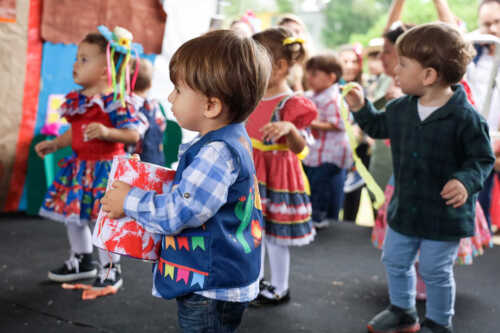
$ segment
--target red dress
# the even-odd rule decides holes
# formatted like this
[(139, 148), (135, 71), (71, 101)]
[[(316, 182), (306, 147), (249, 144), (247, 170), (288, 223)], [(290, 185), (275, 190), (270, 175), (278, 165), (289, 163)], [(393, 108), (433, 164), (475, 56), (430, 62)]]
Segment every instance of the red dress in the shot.
[[(253, 141), (258, 140), (260, 145), (253, 147), (253, 154), (262, 202), (263, 213), (266, 225), (266, 238), (270, 241), (280, 245), (304, 245), (309, 243), (314, 239), (315, 233), (311, 220), (311, 204), (306, 190), (307, 182), (299, 159), (293, 152), (286, 148), (286, 139), (282, 138), (275, 143), (262, 142), (261, 128), (270, 122), (282, 120), (292, 122), (299, 130), (304, 129), (317, 117), (316, 105), (304, 97), (294, 96), (287, 94), (282, 94), (262, 100), (247, 121), (246, 127), (249, 135)], [(269, 147), (274, 144), (280, 145), (282, 149), (273, 150), (261, 149), (263, 145)]]
[(52, 184), (49, 188), (40, 209), (40, 215), (56, 221), (80, 225), (96, 220), (100, 205), (99, 199), (104, 195), (113, 156), (125, 154), (123, 143), (105, 141), (96, 139), (86, 140), (84, 133), (86, 126), (93, 122), (100, 123), (108, 127), (121, 128), (129, 128), (136, 129), (137, 121), (133, 107), (129, 104), (122, 106), (120, 100), (113, 100), (113, 94), (100, 96), (88, 97), (77, 92), (72, 92), (66, 95), (66, 99), (59, 111), (68, 121), (71, 125), (72, 133), (72, 145), (73, 155), (59, 162), (61, 167)]

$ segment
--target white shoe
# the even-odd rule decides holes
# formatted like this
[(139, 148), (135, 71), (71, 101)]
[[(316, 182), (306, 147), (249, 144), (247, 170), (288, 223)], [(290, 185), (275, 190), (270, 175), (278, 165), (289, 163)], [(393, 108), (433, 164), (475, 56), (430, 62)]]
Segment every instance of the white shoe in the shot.
[(316, 229), (320, 229), (329, 227), (330, 223), (331, 222), (327, 219), (317, 222), (313, 221), (313, 224)]

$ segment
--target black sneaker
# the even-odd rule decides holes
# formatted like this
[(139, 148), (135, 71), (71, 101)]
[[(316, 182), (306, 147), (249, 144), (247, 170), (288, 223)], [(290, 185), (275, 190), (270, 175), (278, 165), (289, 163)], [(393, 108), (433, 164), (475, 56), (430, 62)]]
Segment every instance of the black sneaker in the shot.
[(289, 288), (283, 295), (279, 295), (275, 290), (275, 286), (269, 285), (268, 287), (260, 292), (256, 299), (250, 302), (250, 306), (255, 307), (259, 307), (269, 305), (278, 305), (283, 304), (289, 302), (290, 298), (290, 293)]
[(109, 286), (114, 287), (112, 288), (118, 289), (122, 286), (123, 282), (121, 275), (121, 265), (116, 263), (108, 264), (101, 268), (98, 276), (93, 284), (92, 289), (103, 289)]
[(261, 280), (260, 278), (259, 285), (259, 291), (262, 292), (263, 290), (267, 290), (271, 286), (270, 282), (266, 280), (263, 277)]
[(420, 333), (451, 333), (453, 332), (452, 327), (451, 325), (447, 326), (443, 326), (427, 318), (421, 323), (421, 328)]
[(65, 261), (64, 265), (57, 269), (52, 270), (48, 272), (48, 279), (52, 281), (59, 282), (69, 282), (82, 279), (93, 278), (97, 275), (97, 270), (92, 260), (92, 254), (72, 254), (70, 258), (66, 261)]
[(408, 310), (397, 307), (391, 304), (388, 308), (378, 314), (368, 323), (367, 327), (369, 332), (374, 333), (411, 333), (418, 332), (420, 328), (416, 309), (408, 309)]

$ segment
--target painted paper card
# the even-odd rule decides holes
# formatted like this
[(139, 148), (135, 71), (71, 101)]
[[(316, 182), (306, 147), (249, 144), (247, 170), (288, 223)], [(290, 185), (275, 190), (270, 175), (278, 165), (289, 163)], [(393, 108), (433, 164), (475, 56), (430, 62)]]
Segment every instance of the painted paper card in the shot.
[[(98, 247), (118, 254), (149, 261), (157, 261), (159, 257), (162, 238), (162, 235), (148, 232), (138, 223), (129, 217), (125, 217), (120, 219), (111, 219), (102, 209), (99, 213), (93, 235), (93, 243)], [(139, 161), (132, 158), (122, 157), (114, 157), (112, 166), (109, 177), (107, 188), (109, 189), (111, 185), (115, 180), (119, 180), (139, 188), (146, 190), (154, 191), (161, 194), (170, 191), (173, 179), (175, 175), (175, 171), (156, 165)]]

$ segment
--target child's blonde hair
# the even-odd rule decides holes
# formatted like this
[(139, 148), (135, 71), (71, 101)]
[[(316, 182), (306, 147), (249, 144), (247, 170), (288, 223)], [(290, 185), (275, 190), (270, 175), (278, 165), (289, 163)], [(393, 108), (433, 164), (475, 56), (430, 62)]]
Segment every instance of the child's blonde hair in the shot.
[(425, 68), (429, 67), (435, 69), (439, 76), (439, 80), (444, 84), (451, 85), (459, 82), (465, 74), (467, 66), (471, 61), (475, 54), (473, 46), (465, 39), (460, 31), (451, 25), (443, 23), (430, 23), (417, 26), (407, 31), (399, 37), (396, 44), (400, 55), (418, 61)]
[(170, 78), (175, 85), (180, 80), (192, 89), (200, 92), (207, 97), (215, 97), (221, 100), (230, 113), (230, 121), (234, 123), (244, 121), (256, 107), (265, 92), (271, 71), (271, 63), (266, 50), (249, 38), (240, 37), (231, 30), (216, 30), (193, 39), (182, 45), (174, 54), (170, 63)]

